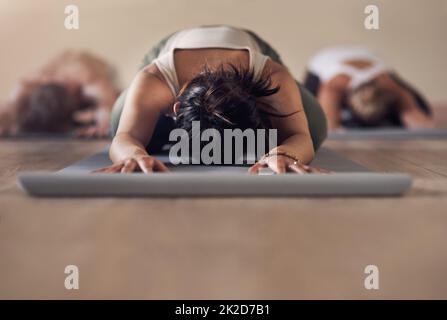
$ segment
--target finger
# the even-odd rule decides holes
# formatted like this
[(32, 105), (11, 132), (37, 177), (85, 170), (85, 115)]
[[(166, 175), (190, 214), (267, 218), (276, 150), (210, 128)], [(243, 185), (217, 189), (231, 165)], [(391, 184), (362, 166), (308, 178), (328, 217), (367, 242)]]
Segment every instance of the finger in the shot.
[(122, 169), (121, 168), (121, 173), (129, 173), (135, 171), (135, 170), (137, 166), (137, 162), (135, 160), (131, 159), (130, 159), (126, 161)]
[(282, 174), (287, 172), (287, 168), (285, 164), (283, 163), (279, 163), (281, 164), (277, 164), (276, 167), (276, 171), (278, 174)]
[(312, 173), (313, 173), (330, 174), (334, 172), (323, 168), (311, 167), (309, 167), (309, 172)]
[(95, 137), (98, 133), (98, 128), (94, 126), (93, 126), (91, 127), (90, 127), (86, 130), (85, 137), (90, 138)]
[(108, 168), (103, 172), (105, 173), (117, 173), (121, 172), (122, 168), (125, 165), (121, 164), (120, 166), (115, 166)]
[(286, 173), (287, 169), (287, 167), (283, 159), (277, 158), (273, 160), (268, 162), (268, 164), (269, 168), (273, 170), (275, 173), (279, 174)]
[(105, 167), (98, 169), (92, 171), (92, 173), (100, 173), (111, 172), (115, 172), (120, 171), (123, 165), (122, 163), (119, 163), (114, 165), (106, 167)]
[(90, 110), (85, 110), (87, 111), (75, 111), (72, 118), (77, 122), (82, 123), (91, 123), (93, 120), (94, 122), (94, 115), (95, 117), (94, 111)]
[(248, 172), (251, 174), (259, 174), (259, 170), (262, 168), (268, 167), (267, 166), (267, 164), (263, 162), (258, 162), (252, 166), (248, 169)]
[(266, 162), (268, 166), (274, 173), (278, 174), (282, 173), (286, 173), (287, 169), (287, 166), (283, 158), (282, 157), (274, 156), (276, 157), (271, 157), (267, 158), (265, 162)]
[(109, 134), (109, 128), (101, 128), (98, 133), (98, 136), (101, 137), (107, 137)]
[(259, 164), (257, 163), (253, 165), (248, 169), (248, 173), (251, 174), (258, 174), (259, 170)]
[(74, 132), (74, 136), (80, 138), (78, 137), (83, 137), (85, 133), (86, 129), (84, 128), (78, 128), (80, 129), (76, 129)]
[(153, 172), (153, 160), (150, 158), (144, 158), (140, 160), (139, 159), (138, 164), (140, 168), (145, 174), (149, 174)]
[(115, 173), (120, 172), (124, 165), (124, 163), (120, 162), (120, 163), (104, 168), (106, 169), (105, 172), (108, 173)]
[(299, 174), (306, 174), (307, 172), (304, 167), (300, 167), (299, 165), (295, 164), (290, 164), (288, 168), (292, 171)]
[(170, 172), (168, 168), (166, 167), (164, 163), (158, 160), (155, 160), (154, 162), (154, 166), (153, 166), (157, 171), (164, 172)]
[(74, 135), (79, 138), (90, 138), (94, 137), (97, 133), (97, 128), (94, 126), (90, 126), (88, 127), (80, 128), (76, 130), (75, 131)]

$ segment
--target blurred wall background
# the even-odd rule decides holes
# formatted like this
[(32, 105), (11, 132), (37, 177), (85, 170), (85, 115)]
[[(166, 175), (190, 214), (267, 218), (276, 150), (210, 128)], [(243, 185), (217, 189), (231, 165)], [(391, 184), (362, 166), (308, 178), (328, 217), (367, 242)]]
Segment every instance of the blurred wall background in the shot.
[[(5, 100), (15, 81), (21, 76), (34, 69), (65, 48), (83, 48), (102, 56), (117, 67), (123, 87), (130, 82), (145, 52), (162, 37), (181, 28), (207, 24), (229, 24), (252, 29), (271, 43), (280, 53), (294, 75), (300, 79), (305, 69), (306, 62), (313, 53), (322, 47), (344, 44), (364, 44), (382, 53), (398, 72), (419, 88), (433, 101), (447, 101), (447, 35), (447, 0), (242, 0), (38, 0), (0, 0), (0, 74), (0, 101)], [(363, 23), (365, 16), (364, 9), (367, 4), (379, 5), (380, 12), (380, 31), (365, 30)], [(80, 29), (68, 31), (64, 27), (64, 7), (70, 4), (77, 4), (80, 11)]]

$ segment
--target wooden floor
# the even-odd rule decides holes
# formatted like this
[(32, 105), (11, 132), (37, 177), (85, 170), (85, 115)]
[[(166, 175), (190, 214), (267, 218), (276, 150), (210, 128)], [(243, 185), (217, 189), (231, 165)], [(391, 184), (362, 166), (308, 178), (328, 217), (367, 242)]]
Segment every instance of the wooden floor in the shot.
[[(33, 140), (0, 140), (0, 298), (138, 298), (221, 299), (376, 298), (447, 298), (447, 142), (442, 140), (386, 141), (328, 141), (325, 145), (374, 170), (388, 172), (397, 171), (411, 173), (415, 179), (414, 186), (408, 194), (400, 198), (320, 198), (146, 199), (142, 198), (120, 199), (37, 199), (26, 196), (15, 184), (15, 174), (22, 170), (57, 170), (103, 148), (108, 141)], [(379, 266), (381, 289), (369, 291), (364, 288), (364, 267), (371, 264)], [(80, 289), (68, 291), (64, 287), (64, 267), (71, 264), (78, 265), (80, 273)]]

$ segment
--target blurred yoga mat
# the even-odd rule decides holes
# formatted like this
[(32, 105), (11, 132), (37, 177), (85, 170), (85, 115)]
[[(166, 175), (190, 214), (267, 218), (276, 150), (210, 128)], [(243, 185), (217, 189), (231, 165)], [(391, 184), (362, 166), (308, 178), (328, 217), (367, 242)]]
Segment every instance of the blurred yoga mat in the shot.
[(447, 128), (429, 129), (414, 129), (390, 128), (388, 129), (349, 129), (345, 131), (337, 132), (332, 132), (328, 134), (328, 139), (335, 140), (342, 140), (365, 139), (398, 139), (402, 140), (411, 139), (447, 139)]

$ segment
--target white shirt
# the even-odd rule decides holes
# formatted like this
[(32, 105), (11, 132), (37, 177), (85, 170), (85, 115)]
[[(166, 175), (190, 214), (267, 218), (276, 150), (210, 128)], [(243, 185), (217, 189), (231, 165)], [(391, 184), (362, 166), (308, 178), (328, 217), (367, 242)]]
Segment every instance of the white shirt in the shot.
[[(308, 70), (320, 78), (320, 82), (326, 82), (338, 75), (343, 74), (348, 75), (351, 79), (349, 86), (352, 89), (356, 88), (363, 84), (372, 80), (377, 76), (382, 73), (391, 71), (391, 68), (378, 55), (366, 48), (362, 47), (336, 47), (325, 49), (317, 53), (311, 60), (308, 66)], [(363, 69), (356, 68), (345, 63), (345, 62), (350, 60), (363, 60), (373, 63), (370, 67)]]
[(188, 29), (175, 33), (167, 42), (160, 52), (159, 56), (153, 61), (161, 72), (174, 95), (176, 97), (180, 89), (174, 62), (174, 50), (179, 49), (219, 48), (232, 49), (247, 50), (249, 54), (249, 67), (254, 73), (255, 79), (258, 79), (261, 75), (268, 57), (262, 54), (258, 45), (254, 38), (248, 33), (240, 29), (228, 26), (206, 26), (196, 28)]

